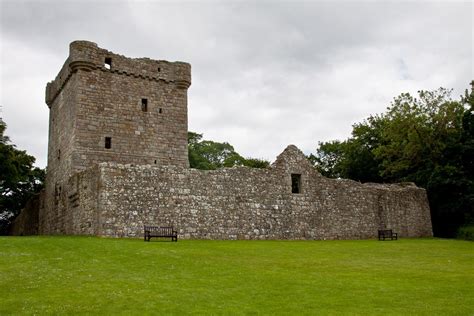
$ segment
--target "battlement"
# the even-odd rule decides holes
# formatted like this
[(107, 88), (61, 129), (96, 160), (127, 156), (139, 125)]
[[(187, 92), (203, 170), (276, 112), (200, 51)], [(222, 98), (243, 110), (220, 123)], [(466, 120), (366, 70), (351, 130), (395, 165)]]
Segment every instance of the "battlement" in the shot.
[(88, 41), (75, 41), (70, 43), (70, 49), (69, 56), (61, 69), (55, 79), (47, 84), (46, 89), (46, 104), (50, 107), (53, 102), (73, 74), (79, 70), (111, 72), (119, 75), (128, 76), (153, 81), (161, 81), (173, 84), (179, 89), (187, 89), (191, 84), (191, 64), (183, 62), (171, 62), (163, 60), (155, 60), (147, 58), (130, 58), (120, 55), (99, 47), (96, 43)]

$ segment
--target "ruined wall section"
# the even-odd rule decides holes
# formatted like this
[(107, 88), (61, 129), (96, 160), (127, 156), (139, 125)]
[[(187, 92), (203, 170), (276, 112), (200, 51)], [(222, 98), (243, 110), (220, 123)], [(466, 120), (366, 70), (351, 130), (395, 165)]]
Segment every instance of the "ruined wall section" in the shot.
[[(392, 228), (404, 237), (431, 236), (431, 225), (425, 191), (414, 186), (361, 184), (353, 181), (327, 179), (316, 172), (297, 148), (290, 145), (269, 169), (254, 169), (242, 167), (206, 171), (176, 167), (130, 166), (111, 164), (99, 164), (101, 178), (99, 234), (107, 236), (142, 236), (143, 224), (170, 225), (177, 227), (182, 238), (235, 239), (338, 239), (375, 238), (379, 228)], [(291, 174), (301, 174), (301, 193), (292, 193)], [(422, 213), (428, 217), (415, 215)]]
[[(378, 203), (379, 217), (381, 224), (381, 228), (392, 228), (402, 236), (421, 237), (433, 237), (432, 231), (431, 216), (426, 190), (417, 187), (412, 183), (402, 183), (385, 187), (385, 191), (390, 192), (385, 194), (379, 193)], [(373, 189), (380, 191), (380, 187), (384, 188), (384, 185), (372, 184)]]
[(324, 209), (330, 210), (324, 218), (323, 227), (326, 235), (347, 238), (358, 231), (361, 239), (374, 237), (378, 229), (392, 229), (404, 237), (432, 237), (432, 229), (430, 213), (426, 191), (410, 183), (400, 184), (374, 184), (370, 183), (364, 184), (355, 181), (343, 179), (326, 179), (326, 187), (323, 197)]
[(65, 233), (68, 234), (93, 235), (99, 235), (98, 224), (100, 222), (99, 215), (100, 215), (99, 208), (100, 176), (98, 165), (81, 172), (74, 174), (69, 180), (66, 187), (66, 195), (67, 213), (68, 221), (65, 226)]

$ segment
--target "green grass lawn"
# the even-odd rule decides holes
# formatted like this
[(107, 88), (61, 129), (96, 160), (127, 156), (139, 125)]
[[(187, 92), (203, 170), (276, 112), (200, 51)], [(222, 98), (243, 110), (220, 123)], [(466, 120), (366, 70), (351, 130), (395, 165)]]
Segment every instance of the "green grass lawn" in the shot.
[(98, 314), (102, 315), (123, 314), (281, 314), (366, 315), (370, 314), (399, 315), (474, 315), (474, 243), (469, 241), (433, 239), (406, 239), (382, 242), (373, 240), (351, 241), (219, 241), (181, 240), (177, 243), (165, 242), (146, 242), (136, 239), (110, 239), (90, 237), (1, 237), (0, 242), (0, 315), (35, 314)]

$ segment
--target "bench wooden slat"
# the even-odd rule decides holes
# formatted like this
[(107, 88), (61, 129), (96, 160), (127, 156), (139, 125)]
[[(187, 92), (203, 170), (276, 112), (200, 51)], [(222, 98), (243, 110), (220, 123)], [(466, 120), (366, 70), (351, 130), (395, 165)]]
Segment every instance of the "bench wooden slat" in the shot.
[(378, 237), (379, 241), (384, 241), (387, 239), (394, 240), (398, 240), (398, 234), (393, 232), (392, 229), (386, 229), (384, 230), (378, 230)]
[(173, 226), (150, 226), (144, 225), (144, 240), (149, 242), (152, 237), (165, 237), (173, 239), (171, 240), (173, 241), (177, 241), (178, 236), (177, 235), (177, 231), (174, 230)]

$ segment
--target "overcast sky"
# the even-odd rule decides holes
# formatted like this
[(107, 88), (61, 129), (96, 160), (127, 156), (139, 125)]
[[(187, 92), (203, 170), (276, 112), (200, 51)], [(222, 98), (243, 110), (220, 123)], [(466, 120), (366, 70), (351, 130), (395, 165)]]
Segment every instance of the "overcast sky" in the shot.
[(18, 147), (37, 157), (37, 165), (44, 167), (47, 159), (48, 109), (44, 101), (45, 84), (55, 77), (68, 55), (69, 42), (81, 39), (96, 42), (101, 47), (126, 56), (191, 62), (193, 81), (188, 98), (189, 130), (205, 134), (203, 138), (230, 142), (241, 155), (272, 160), (289, 144), (294, 144), (307, 153), (314, 152), (318, 142), (350, 137), (351, 125), (373, 114), (383, 112), (393, 98), (401, 93), (435, 89), (441, 86), (454, 89), (453, 98), (459, 98), (473, 78), (473, 6), (471, 1), (394, 1), (390, 2), (372, 1), (268, 1), (264, 2), (250, 1), (123, 2), (111, 1), (1, 1), (1, 56), (0, 115), (8, 125), (7, 134)]

